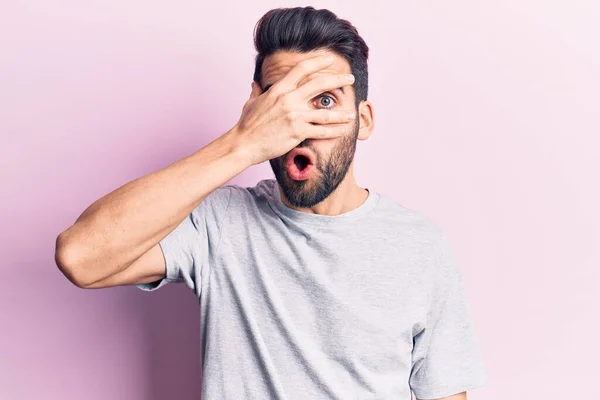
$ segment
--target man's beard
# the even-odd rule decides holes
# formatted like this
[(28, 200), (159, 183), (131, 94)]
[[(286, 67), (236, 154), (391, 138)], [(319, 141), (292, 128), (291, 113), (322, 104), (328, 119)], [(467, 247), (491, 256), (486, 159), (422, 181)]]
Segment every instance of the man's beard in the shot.
[(332, 150), (329, 157), (326, 161), (317, 150), (311, 147), (309, 138), (296, 147), (306, 147), (310, 149), (317, 155), (316, 164), (308, 179), (301, 181), (297, 181), (290, 178), (285, 167), (285, 161), (287, 154), (271, 160), (270, 164), (276, 179), (286, 198), (292, 206), (300, 208), (309, 208), (325, 200), (340, 184), (347, 174), (354, 157), (359, 129), (358, 119), (353, 129), (353, 134), (342, 137), (340, 141)]

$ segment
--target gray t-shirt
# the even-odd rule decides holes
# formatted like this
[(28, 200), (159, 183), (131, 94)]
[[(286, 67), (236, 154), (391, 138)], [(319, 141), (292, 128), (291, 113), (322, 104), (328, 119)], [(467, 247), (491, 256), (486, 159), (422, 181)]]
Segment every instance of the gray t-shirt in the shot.
[(152, 291), (169, 282), (185, 282), (198, 296), (200, 304), (203, 377), (202, 393), (205, 400), (326, 399), (371, 399), (410, 400), (412, 390), (419, 399), (437, 399), (481, 386), (487, 379), (464, 293), (462, 277), (443, 231), (430, 220), (373, 191), (359, 208), (337, 216), (325, 216), (296, 211), (283, 204), (276, 180), (262, 180), (254, 187), (224, 186), (211, 193), (176, 229), (160, 242), (166, 260), (167, 274), (164, 280), (138, 287)]

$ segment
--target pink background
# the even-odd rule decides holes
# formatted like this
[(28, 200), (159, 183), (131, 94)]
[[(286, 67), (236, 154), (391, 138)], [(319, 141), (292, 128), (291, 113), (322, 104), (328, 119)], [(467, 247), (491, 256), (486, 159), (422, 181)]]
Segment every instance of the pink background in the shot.
[[(354, 22), (372, 50), (370, 96), (376, 107), (377, 127), (371, 140), (359, 143), (357, 173), (359, 182), (431, 217), (447, 230), (461, 263), (491, 383), (469, 397), (476, 400), (536, 399), (600, 399), (600, 324), (598, 318), (600, 299), (600, 163), (598, 159), (600, 124), (600, 5), (596, 0), (440, 1), (380, 1), (314, 1)], [(0, 399), (199, 399), (200, 384), (198, 307), (191, 291), (178, 284), (149, 295), (130, 287), (85, 292), (67, 282), (53, 264), (54, 239), (94, 200), (130, 180), (161, 167), (202, 147), (234, 124), (249, 93), (253, 67), (252, 29), (260, 16), (270, 8), (298, 3), (269, 1), (237, 2), (223, 1), (59, 0), (6, 2), (0, 13), (0, 177), (0, 253), (2, 257), (0, 300)], [(267, 163), (238, 176), (233, 182), (250, 185), (272, 174)]]

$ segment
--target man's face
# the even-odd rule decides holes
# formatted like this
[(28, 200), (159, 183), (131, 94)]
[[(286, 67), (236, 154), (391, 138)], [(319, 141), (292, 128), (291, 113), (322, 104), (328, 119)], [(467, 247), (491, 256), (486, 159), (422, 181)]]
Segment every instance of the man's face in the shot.
[[(314, 157), (314, 164), (307, 179), (301, 180), (292, 179), (288, 171), (287, 161), (290, 152), (269, 161), (277, 180), (285, 196), (291, 205), (302, 208), (309, 208), (323, 201), (335, 190), (345, 177), (352, 163), (355, 154), (357, 137), (359, 130), (359, 118), (357, 117), (354, 125), (349, 125), (348, 133), (336, 139), (308, 139), (299, 144), (296, 148), (306, 148), (311, 151)], [(261, 86), (265, 88), (275, 83), (284, 77), (298, 62), (324, 53), (333, 54), (336, 60), (331, 66), (305, 78), (308, 79), (323, 74), (331, 74), (352, 73), (348, 62), (344, 58), (325, 50), (320, 50), (307, 53), (301, 53), (281, 51), (265, 58), (262, 69), (262, 79)], [(325, 92), (312, 99), (308, 99), (308, 106), (313, 109), (328, 109), (357, 112), (353, 90), (350, 86)], [(296, 162), (302, 164), (302, 159), (297, 157)], [(304, 79), (300, 84), (306, 83)]]

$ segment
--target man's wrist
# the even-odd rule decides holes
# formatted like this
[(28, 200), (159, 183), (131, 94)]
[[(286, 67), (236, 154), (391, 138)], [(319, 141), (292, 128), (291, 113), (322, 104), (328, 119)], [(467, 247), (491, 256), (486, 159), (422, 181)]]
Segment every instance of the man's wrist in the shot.
[(239, 126), (236, 125), (223, 135), (222, 138), (226, 144), (227, 149), (227, 156), (237, 165), (239, 165), (246, 169), (256, 164), (256, 154), (253, 154), (251, 148), (240, 141), (240, 138), (245, 137), (245, 135), (241, 134)]

